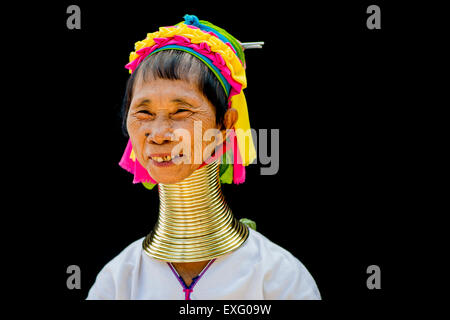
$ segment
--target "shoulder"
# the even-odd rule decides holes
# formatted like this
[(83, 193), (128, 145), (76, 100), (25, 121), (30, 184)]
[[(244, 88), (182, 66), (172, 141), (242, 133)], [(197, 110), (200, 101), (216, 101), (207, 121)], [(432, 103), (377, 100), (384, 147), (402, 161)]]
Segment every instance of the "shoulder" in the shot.
[(302, 262), (285, 249), (270, 240), (258, 231), (250, 229), (247, 250), (253, 251), (253, 256), (262, 270), (264, 275), (264, 295), (266, 299), (321, 299), (320, 294), (316, 284), (312, 276)]
[(282, 247), (268, 239), (268, 238), (259, 232), (253, 229), (249, 229), (249, 236), (246, 250), (254, 252), (258, 257), (259, 261), (272, 266), (282, 263), (286, 263), (288, 262), (294, 265), (298, 265), (300, 261), (288, 251)]
[(87, 299), (118, 299), (118, 293), (127, 293), (131, 284), (129, 281), (122, 281), (125, 279), (131, 279), (134, 271), (140, 262), (142, 250), (142, 243), (144, 238), (140, 238), (129, 245), (124, 249), (114, 258), (104, 266), (97, 276), (94, 284), (90, 290)]

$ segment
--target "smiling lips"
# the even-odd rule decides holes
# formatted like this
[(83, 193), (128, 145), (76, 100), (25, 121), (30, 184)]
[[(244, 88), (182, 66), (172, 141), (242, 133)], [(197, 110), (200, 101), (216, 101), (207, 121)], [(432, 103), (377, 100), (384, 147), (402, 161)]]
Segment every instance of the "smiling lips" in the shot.
[(183, 154), (179, 154), (178, 156), (172, 157), (171, 154), (153, 154), (155, 155), (150, 155), (150, 159), (156, 162), (157, 163), (165, 163), (172, 162), (172, 160), (183, 156)]

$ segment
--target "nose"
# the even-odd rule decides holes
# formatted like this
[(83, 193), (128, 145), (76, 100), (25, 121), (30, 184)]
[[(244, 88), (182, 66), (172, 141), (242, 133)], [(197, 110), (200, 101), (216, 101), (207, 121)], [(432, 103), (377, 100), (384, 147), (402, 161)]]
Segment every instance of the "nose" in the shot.
[(169, 142), (174, 141), (175, 137), (172, 129), (168, 127), (157, 127), (147, 131), (145, 133), (146, 140), (148, 143), (161, 145), (162, 144)]

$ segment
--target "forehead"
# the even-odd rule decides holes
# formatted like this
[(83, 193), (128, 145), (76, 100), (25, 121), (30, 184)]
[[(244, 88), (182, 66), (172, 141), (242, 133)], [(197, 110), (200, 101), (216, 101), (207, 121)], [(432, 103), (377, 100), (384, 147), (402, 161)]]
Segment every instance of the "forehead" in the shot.
[(196, 85), (192, 81), (182, 80), (155, 79), (143, 81), (142, 77), (138, 77), (135, 82), (133, 92), (133, 100), (141, 99), (142, 98), (152, 96), (160, 96), (158, 97), (166, 96), (170, 98), (176, 96), (182, 96), (188, 98), (195, 99), (201, 101), (205, 100), (205, 98)]

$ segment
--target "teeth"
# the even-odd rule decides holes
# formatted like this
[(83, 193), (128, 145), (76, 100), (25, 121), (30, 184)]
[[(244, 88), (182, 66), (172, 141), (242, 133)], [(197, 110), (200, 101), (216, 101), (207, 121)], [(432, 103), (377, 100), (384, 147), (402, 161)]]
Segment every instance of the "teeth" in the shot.
[[(157, 157), (151, 157), (151, 159), (158, 162), (170, 161), (174, 158), (171, 157), (171, 155), (166, 155), (168, 156), (159, 157), (155, 156)], [(183, 155), (184, 154), (179, 154), (178, 157), (182, 157)]]
[(169, 155), (161, 157), (152, 157), (152, 159), (158, 162), (169, 161), (173, 160), (171, 159), (173, 158)]

